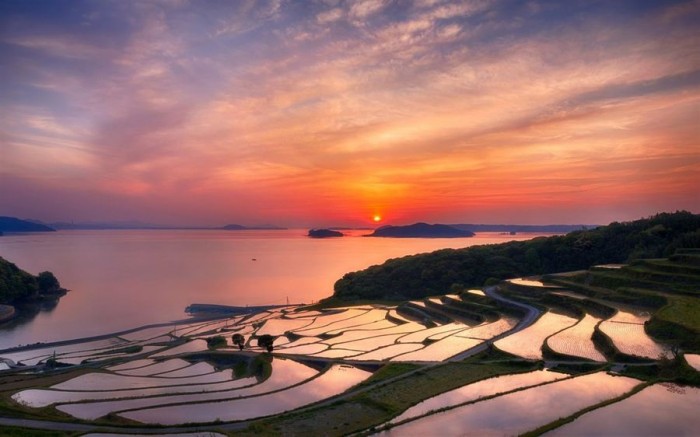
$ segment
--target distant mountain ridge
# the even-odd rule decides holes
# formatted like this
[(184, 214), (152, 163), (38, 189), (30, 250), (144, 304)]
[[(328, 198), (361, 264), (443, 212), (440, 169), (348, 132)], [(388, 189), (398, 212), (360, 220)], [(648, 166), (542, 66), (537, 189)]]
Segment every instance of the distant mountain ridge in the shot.
[(61, 230), (282, 230), (287, 228), (278, 227), (271, 225), (255, 226), (251, 227), (235, 224), (231, 224), (221, 227), (191, 226), (173, 226), (136, 222), (56, 222), (48, 224), (56, 229)]
[(0, 235), (5, 232), (54, 232), (55, 229), (45, 225), (12, 217), (4, 216), (0, 216)]
[(286, 230), (287, 228), (271, 225), (251, 226), (247, 226), (236, 224), (229, 224), (220, 229), (229, 230)]
[(168, 227), (152, 224), (137, 222), (53, 222), (48, 224), (58, 230), (108, 230), (131, 229), (167, 229)]
[(451, 224), (448, 225), (458, 229), (476, 232), (531, 232), (554, 233), (566, 233), (578, 230), (594, 229), (601, 225), (586, 225), (582, 224), (570, 225), (559, 224), (545, 225), (530, 225), (508, 224)]
[(420, 222), (406, 226), (384, 226), (377, 229), (368, 236), (375, 237), (406, 238), (455, 238), (474, 237), (474, 231), (462, 230), (448, 225), (440, 224), (429, 224)]

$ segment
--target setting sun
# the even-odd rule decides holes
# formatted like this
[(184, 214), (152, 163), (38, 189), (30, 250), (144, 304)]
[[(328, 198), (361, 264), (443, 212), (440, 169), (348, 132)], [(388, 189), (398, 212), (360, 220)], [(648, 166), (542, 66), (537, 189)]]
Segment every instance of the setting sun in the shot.
[(382, 218), (380, 215), (376, 214), (373, 217), (373, 221), (375, 222), (379, 222), (383, 219)]

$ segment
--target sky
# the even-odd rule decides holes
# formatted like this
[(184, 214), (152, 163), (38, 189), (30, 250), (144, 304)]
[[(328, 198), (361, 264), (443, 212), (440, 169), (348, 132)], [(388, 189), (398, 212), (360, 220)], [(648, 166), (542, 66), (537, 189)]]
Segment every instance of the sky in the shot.
[(421, 221), (440, 223), (602, 224), (645, 217), (661, 211), (689, 210), (700, 214), (700, 1), (543, 1), (475, 0), (450, 3), (438, 0), (270, 0), (248, 1), (2, 0), (0, 12), (0, 215), (51, 221), (136, 221), (173, 225), (273, 224), (287, 226), (369, 225), (377, 215), (383, 223), (403, 224)]

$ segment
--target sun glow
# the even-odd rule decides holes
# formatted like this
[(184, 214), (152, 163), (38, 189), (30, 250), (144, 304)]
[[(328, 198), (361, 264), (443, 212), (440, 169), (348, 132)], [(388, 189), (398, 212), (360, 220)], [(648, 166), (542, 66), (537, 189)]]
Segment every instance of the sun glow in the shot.
[(380, 215), (376, 214), (373, 217), (373, 221), (375, 222), (379, 222), (383, 219), (382, 218)]

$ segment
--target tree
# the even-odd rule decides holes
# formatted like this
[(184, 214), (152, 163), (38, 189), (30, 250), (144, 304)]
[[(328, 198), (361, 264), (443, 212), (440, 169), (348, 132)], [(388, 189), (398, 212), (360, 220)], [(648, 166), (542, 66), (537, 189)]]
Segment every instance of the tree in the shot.
[(266, 348), (268, 352), (272, 352), (273, 351), (273, 347), (274, 337), (268, 334), (266, 334), (259, 337), (258, 338), (258, 346), (261, 347)]
[(38, 284), (40, 293), (47, 293), (56, 292), (61, 289), (60, 284), (56, 277), (49, 271), (39, 273), (37, 277)]
[(242, 334), (238, 333), (234, 334), (233, 333), (232, 340), (233, 344), (238, 346), (239, 350), (243, 350), (245, 343), (245, 338)]
[(206, 340), (208, 348), (211, 349), (216, 349), (220, 347), (226, 346), (226, 341), (224, 337), (219, 335), (216, 336), (207, 338)]

